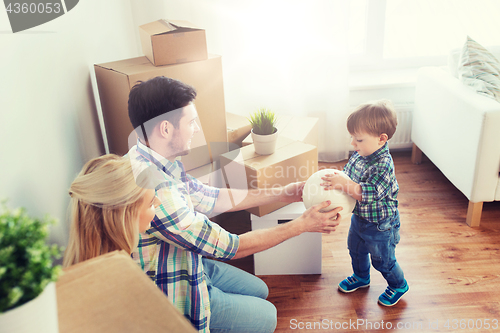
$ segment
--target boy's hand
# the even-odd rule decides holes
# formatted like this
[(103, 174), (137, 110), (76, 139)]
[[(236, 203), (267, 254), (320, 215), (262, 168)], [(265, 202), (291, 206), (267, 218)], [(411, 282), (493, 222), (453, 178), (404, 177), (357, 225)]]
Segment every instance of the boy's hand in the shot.
[(331, 170), (334, 172), (331, 174), (327, 174), (321, 178), (323, 181), (320, 185), (324, 187), (324, 190), (331, 190), (336, 189), (348, 193), (347, 188), (349, 180), (339, 174), (337, 170)]
[(341, 176), (337, 170), (332, 170), (333, 172), (332, 174), (328, 174), (322, 177), (323, 182), (320, 185), (324, 187), (325, 190), (334, 190), (332, 189), (340, 190), (357, 200), (360, 201), (362, 200), (362, 189), (360, 185), (350, 179)]

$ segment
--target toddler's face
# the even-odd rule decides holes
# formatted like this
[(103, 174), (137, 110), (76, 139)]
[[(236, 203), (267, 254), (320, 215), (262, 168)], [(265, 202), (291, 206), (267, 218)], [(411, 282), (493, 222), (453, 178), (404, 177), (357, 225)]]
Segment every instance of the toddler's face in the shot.
[(369, 156), (380, 148), (385, 144), (386, 140), (382, 137), (384, 134), (380, 136), (375, 136), (362, 132), (352, 134), (351, 139), (352, 137), (351, 144), (356, 152), (361, 156)]

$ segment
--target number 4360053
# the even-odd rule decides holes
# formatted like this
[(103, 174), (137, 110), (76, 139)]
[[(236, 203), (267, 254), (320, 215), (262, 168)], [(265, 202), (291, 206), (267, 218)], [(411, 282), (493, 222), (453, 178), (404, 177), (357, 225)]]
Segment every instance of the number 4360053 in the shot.
[(61, 13), (62, 9), (60, 3), (9, 3), (6, 8), (7, 13), (12, 14), (10, 13), (21, 14), (19, 13), (25, 14), (32, 13), (30, 14), (40, 13), (44, 13), (49, 14), (53, 13), (57, 14)]

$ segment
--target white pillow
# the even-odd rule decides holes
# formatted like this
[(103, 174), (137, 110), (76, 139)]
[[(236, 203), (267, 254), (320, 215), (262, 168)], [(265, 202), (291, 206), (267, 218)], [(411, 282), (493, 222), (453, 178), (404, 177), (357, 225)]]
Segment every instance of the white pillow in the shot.
[(500, 102), (500, 63), (495, 57), (495, 56), (478, 43), (468, 36), (467, 39), (462, 49), (458, 66), (458, 78), (465, 84), (473, 89), (478, 93), (494, 99)]

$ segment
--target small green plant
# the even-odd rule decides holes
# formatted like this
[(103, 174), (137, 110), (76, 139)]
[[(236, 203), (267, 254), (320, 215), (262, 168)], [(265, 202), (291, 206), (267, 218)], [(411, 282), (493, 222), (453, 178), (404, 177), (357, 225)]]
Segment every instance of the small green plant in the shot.
[(0, 205), (0, 313), (17, 307), (35, 298), (42, 292), (49, 282), (56, 280), (61, 270), (59, 265), (53, 266), (53, 258), (60, 258), (62, 249), (56, 245), (48, 246), (45, 241), (48, 235), (48, 226), (57, 222), (48, 216), (42, 219), (33, 218), (29, 216), (24, 208), (19, 208), (10, 212), (3, 201)]
[(277, 118), (274, 112), (266, 108), (261, 108), (256, 111), (250, 116), (249, 120), (252, 126), (253, 132), (260, 135), (268, 135), (272, 134), (277, 131), (276, 126)]

